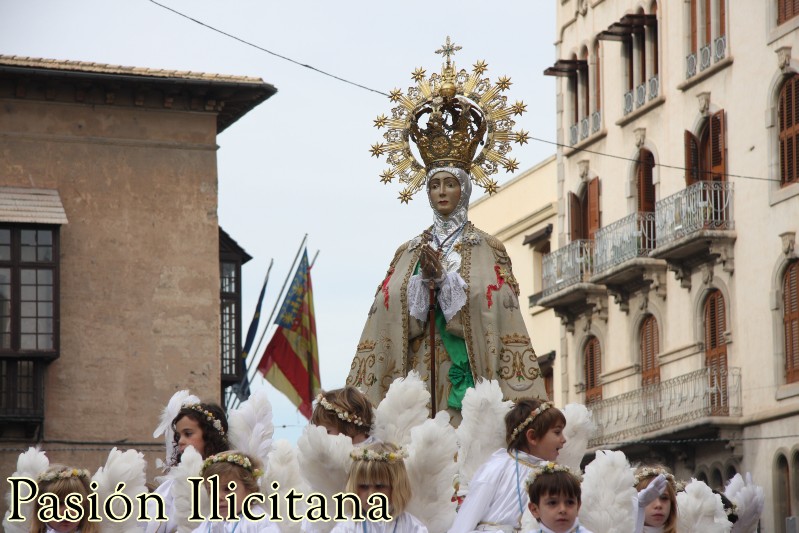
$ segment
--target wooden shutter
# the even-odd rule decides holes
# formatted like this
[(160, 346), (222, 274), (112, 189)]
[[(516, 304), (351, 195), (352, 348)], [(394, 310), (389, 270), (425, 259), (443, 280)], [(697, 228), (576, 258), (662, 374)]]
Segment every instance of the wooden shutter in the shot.
[(584, 366), (585, 384), (586, 388), (585, 393), (585, 403), (588, 404), (602, 400), (602, 389), (600, 381), (601, 367), (601, 351), (599, 342), (597, 338), (592, 336), (588, 341), (584, 349)]
[(799, 15), (799, 0), (778, 0), (778, 24), (781, 24)]
[(583, 219), (582, 206), (579, 197), (573, 193), (568, 193), (569, 201), (570, 230), (571, 234), (571, 241), (585, 238), (585, 234), (583, 232)]
[(780, 93), (779, 106), (779, 119), (780, 181), (783, 186), (797, 181), (799, 161), (797, 161), (797, 148), (799, 148), (799, 75), (793, 75), (783, 86)]
[(600, 187), (599, 178), (595, 176), (588, 184), (588, 194), (587, 199), (588, 207), (587, 211), (588, 217), (587, 238), (593, 241), (595, 233), (600, 227)]
[(686, 186), (689, 186), (701, 179), (700, 176), (700, 167), (699, 163), (700, 159), (699, 141), (695, 135), (689, 131), (684, 131), (685, 161), (685, 176)]
[(646, 45), (645, 30), (643, 26), (641, 26), (639, 31), (636, 35), (640, 43), (639, 50), (638, 49), (639, 57), (639, 78), (638, 83), (641, 84), (645, 83), (647, 79), (646, 58)]
[(726, 137), (725, 118), (724, 111), (722, 110), (711, 115), (709, 120), (710, 134), (710, 180), (722, 182), (726, 180)]
[(654, 316), (650, 315), (644, 319), (641, 327), (640, 338), (641, 363), (642, 367), (642, 386), (660, 383), (660, 373), (657, 358), (659, 351), (659, 336), (657, 326), (657, 321)]
[(783, 283), (783, 305), (785, 348), (786, 382), (790, 383), (799, 381), (799, 261), (794, 261), (786, 270)]
[(726, 35), (726, 0), (718, 0), (719, 25), (719, 36), (723, 36)]
[(600, 46), (600, 42), (598, 39), (594, 45), (595, 67), (595, 77), (594, 81), (595, 95), (595, 111), (600, 111), (602, 106), (601, 105), (601, 69)]
[[(689, 10), (690, 10), (689, 17), (690, 15), (691, 48), (691, 52), (696, 53), (697, 51), (697, 0), (690, 0)], [(698, 63), (698, 57), (697, 60)]]
[(637, 192), (638, 196), (637, 200), (639, 213), (653, 213), (655, 210), (655, 190), (653, 180), (654, 156), (648, 150), (642, 149), (639, 152), (637, 172)]
[(704, 22), (704, 39), (705, 37), (704, 44), (712, 44), (712, 21), (711, 0), (704, 0), (705, 11)]
[(706, 366), (709, 370), (709, 378), (711, 414), (718, 415), (728, 414), (727, 391), (727, 362), (726, 341), (723, 336), (726, 329), (725, 305), (723, 296), (720, 291), (715, 290), (710, 293), (705, 303), (705, 338)]

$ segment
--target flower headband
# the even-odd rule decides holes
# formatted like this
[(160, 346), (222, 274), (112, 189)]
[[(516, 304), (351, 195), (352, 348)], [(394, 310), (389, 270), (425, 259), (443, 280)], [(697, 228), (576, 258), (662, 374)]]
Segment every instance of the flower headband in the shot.
[(525, 486), (528, 487), (534, 482), (537, 477), (543, 474), (553, 474), (559, 472), (567, 473), (571, 475), (580, 482), (582, 481), (582, 476), (578, 473), (573, 472), (568, 466), (559, 464), (552, 462), (548, 462), (537, 465), (533, 467), (525, 482)]
[(674, 476), (662, 467), (642, 467), (634, 474), (634, 486), (639, 485), (644, 480), (651, 477), (655, 477), (662, 474), (671, 486), (674, 491), (677, 492), (677, 484)]
[(357, 448), (350, 451), (350, 456), (353, 461), (380, 461), (390, 463), (397, 462), (402, 460), (408, 458), (408, 454), (406, 450), (400, 447), (397, 451), (383, 452), (377, 452), (373, 450), (365, 448)]
[(200, 413), (205, 416), (209, 423), (219, 432), (221, 436), (225, 437), (225, 431), (222, 424), (220, 420), (216, 418), (213, 414), (202, 406), (202, 404), (192, 404), (182, 406), (196, 411)]
[(239, 466), (252, 473), (254, 477), (259, 477), (264, 474), (260, 469), (254, 468), (250, 459), (242, 454), (225, 452), (221, 452), (207, 458), (203, 463), (201, 471), (203, 474), (208, 467), (213, 464), (225, 462)]
[(326, 399), (322, 393), (319, 393), (316, 398), (320, 405), (326, 410), (335, 412), (338, 418), (345, 421), (362, 427), (367, 425), (359, 416), (351, 414), (347, 411), (335, 406)]
[(538, 408), (534, 409), (528, 417), (515, 428), (511, 435), (510, 442), (513, 442), (516, 438), (518, 434), (534, 421), (536, 417), (546, 410), (552, 407), (551, 403), (546, 402), (542, 402)]
[(67, 479), (72, 477), (76, 477), (84, 479), (89, 479), (90, 475), (89, 471), (85, 469), (69, 468), (49, 472), (45, 472), (37, 477), (37, 482), (47, 482), (59, 479)]

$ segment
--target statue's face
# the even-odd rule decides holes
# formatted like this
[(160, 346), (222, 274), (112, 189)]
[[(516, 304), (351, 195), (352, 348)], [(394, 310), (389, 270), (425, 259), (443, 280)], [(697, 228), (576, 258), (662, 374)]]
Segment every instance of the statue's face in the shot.
[(455, 210), (461, 198), (461, 187), (457, 178), (449, 172), (445, 171), (435, 173), (429, 180), (428, 185), (428, 195), (432, 206), (442, 215), (447, 216)]

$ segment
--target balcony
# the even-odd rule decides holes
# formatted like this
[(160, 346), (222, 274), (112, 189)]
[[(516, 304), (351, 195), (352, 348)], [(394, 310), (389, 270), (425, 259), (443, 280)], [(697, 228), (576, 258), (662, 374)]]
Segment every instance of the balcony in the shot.
[(647, 434), (672, 429), (683, 429), (689, 426), (712, 425), (715, 417), (736, 417), (742, 414), (740, 368), (730, 368), (723, 370), (705, 368), (681, 376), (597, 402), (589, 405), (596, 428), (589, 442), (589, 448), (597, 448), (621, 443), (626, 440), (646, 438)]
[(618, 302), (624, 307), (630, 293), (656, 280), (658, 288), (665, 288), (664, 280), (659, 278), (665, 274), (666, 265), (664, 261), (648, 257), (656, 247), (655, 213), (633, 213), (597, 231), (595, 238), (594, 275), (590, 280), (595, 283), (601, 283), (614, 293)]
[(649, 255), (653, 257), (667, 260), (669, 267), (678, 274), (678, 279), (684, 280), (688, 272), (683, 272), (712, 258), (720, 258), (726, 272), (733, 272), (733, 244), (736, 238), (734, 230), (733, 205), (733, 183), (700, 181), (656, 203), (656, 220), (657, 248)]
[(577, 314), (588, 306), (588, 300), (593, 296), (606, 296), (606, 288), (589, 283), (593, 274), (594, 240), (575, 240), (567, 245), (544, 256), (542, 263), (543, 277), (543, 289), (541, 297), (537, 303), (542, 306), (554, 308), (556, 313), (568, 323)]

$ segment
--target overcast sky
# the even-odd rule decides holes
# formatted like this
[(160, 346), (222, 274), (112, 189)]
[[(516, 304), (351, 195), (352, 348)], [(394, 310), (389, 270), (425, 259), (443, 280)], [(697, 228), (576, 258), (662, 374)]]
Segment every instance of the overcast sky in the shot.
[[(417, 234), (433, 221), (426, 198), (419, 192), (408, 206), (397, 201), (400, 186), (380, 184), (378, 175), (388, 165), (369, 155), (369, 145), (382, 140), (371, 120), (392, 108), (386, 97), (322, 75), (231, 39), (145, 0), (0, 0), (0, 54), (25, 56), (260, 77), (279, 92), (230, 127), (218, 137), (219, 223), (253, 258), (243, 269), (243, 327), (246, 331), (269, 260), (275, 261), (264, 307), (264, 318), (269, 314), (304, 233), (308, 233), (309, 257), (321, 250), (312, 274), (323, 388), (342, 387), (376, 288), (397, 246)], [(455, 55), (456, 66), (469, 69), (479, 59), (487, 60), (491, 80), (506, 74), (515, 82), (507, 94), (510, 100), (523, 99), (529, 110), (516, 123), (537, 138), (555, 141), (555, 81), (541, 74), (555, 59), (555, 0), (441, 2), (433, 0), (377, 1), (158, 0), (163, 4), (263, 48), (380, 91), (412, 86), (410, 74), (418, 66), (430, 73), (440, 70), (441, 58), (433, 52), (449, 37), (464, 48)], [(295, 440), (306, 420), (274, 390), (276, 437)], [(534, 141), (511, 152), (525, 170), (555, 152), (554, 145)], [(500, 171), (500, 185), (513, 176)], [(475, 188), (472, 201), (483, 191)]]

